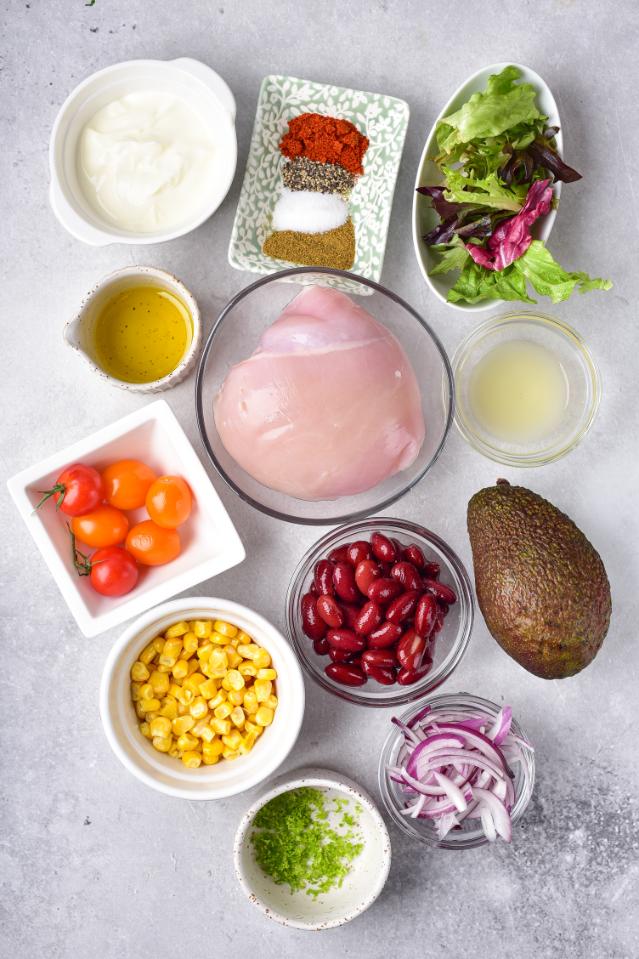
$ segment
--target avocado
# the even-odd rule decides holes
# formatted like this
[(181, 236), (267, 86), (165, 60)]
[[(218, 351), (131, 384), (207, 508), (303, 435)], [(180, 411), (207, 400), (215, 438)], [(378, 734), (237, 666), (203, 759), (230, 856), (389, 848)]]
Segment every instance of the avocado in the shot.
[(599, 554), (571, 519), (545, 499), (524, 487), (512, 486), (505, 480), (498, 480), (497, 485), (480, 490), (468, 503), (467, 522), (473, 558), (477, 599), (489, 631), (503, 649), (529, 672), (546, 679), (564, 678), (579, 672), (594, 659), (607, 633), (611, 614), (611, 591), (605, 568)]

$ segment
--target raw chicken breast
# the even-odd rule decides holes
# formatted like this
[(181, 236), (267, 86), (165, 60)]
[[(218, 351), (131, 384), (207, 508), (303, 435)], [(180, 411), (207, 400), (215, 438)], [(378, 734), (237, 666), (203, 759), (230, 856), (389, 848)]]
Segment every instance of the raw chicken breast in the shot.
[(329, 287), (306, 287), (283, 311), (277, 321), (265, 331), (254, 355), (231, 368), (215, 400), (214, 419), (224, 447), (242, 468), (265, 486), (303, 500), (328, 500), (365, 491), (414, 463), (426, 435), (420, 393), (415, 374), (398, 340), (380, 323), (347, 296)]

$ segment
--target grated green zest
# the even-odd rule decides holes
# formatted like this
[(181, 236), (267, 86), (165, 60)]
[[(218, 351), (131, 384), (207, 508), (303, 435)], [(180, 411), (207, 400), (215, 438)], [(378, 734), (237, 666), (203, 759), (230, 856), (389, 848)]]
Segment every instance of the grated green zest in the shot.
[[(340, 887), (350, 871), (352, 861), (361, 853), (363, 846), (354, 830), (357, 820), (345, 810), (349, 801), (339, 798), (329, 800), (319, 788), (302, 787), (281, 794), (270, 801), (258, 811), (254, 821), (254, 830), (251, 837), (257, 863), (277, 884), (287, 884), (292, 892), (303, 891), (314, 898), (336, 887)], [(329, 820), (331, 812), (339, 818), (337, 829), (346, 831), (339, 832), (331, 826)], [(358, 803), (354, 812), (361, 813), (361, 807)]]

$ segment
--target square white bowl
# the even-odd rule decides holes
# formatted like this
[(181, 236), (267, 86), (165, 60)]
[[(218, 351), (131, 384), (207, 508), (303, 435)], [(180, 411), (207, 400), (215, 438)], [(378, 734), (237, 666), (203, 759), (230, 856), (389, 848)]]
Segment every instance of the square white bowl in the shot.
[[(8, 489), (80, 629), (85, 636), (92, 637), (120, 624), (157, 604), (238, 564), (245, 558), (244, 548), (229, 516), (190, 442), (166, 401), (158, 400), (102, 429), (12, 477), (8, 482)], [(70, 541), (63, 514), (56, 511), (51, 501), (38, 511), (34, 511), (43, 490), (50, 488), (64, 468), (76, 462), (86, 462), (100, 470), (109, 463), (124, 458), (140, 458), (159, 474), (180, 474), (187, 480), (193, 492), (194, 506), (190, 517), (180, 530), (182, 553), (176, 560), (164, 566), (141, 568), (140, 581), (130, 593), (121, 597), (105, 597), (94, 591), (87, 577), (79, 577), (72, 565)], [(145, 518), (144, 510), (131, 514), (136, 522)]]

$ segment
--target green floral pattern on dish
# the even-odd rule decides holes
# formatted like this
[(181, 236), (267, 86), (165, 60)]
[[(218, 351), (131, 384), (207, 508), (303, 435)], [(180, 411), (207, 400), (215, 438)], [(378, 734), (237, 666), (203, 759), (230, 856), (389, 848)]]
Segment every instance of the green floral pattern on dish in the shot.
[[(281, 168), (284, 161), (279, 151), (279, 144), (290, 119), (304, 112), (315, 112), (348, 119), (369, 138), (370, 144), (364, 159), (364, 171), (351, 194), (349, 205), (356, 233), (356, 255), (352, 272), (375, 281), (380, 281), (394, 190), (409, 117), (409, 107), (404, 101), (388, 96), (317, 83), (291, 77), (274, 75), (265, 77), (261, 85), (248, 160), (233, 227), (228, 256), (230, 264), (235, 268), (263, 274), (270, 274), (291, 266), (288, 262), (267, 257), (262, 251), (262, 245), (269, 232), (273, 207), (282, 189)], [(352, 292), (351, 285), (346, 281), (335, 281), (331, 284)]]

